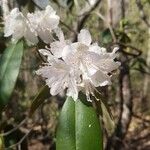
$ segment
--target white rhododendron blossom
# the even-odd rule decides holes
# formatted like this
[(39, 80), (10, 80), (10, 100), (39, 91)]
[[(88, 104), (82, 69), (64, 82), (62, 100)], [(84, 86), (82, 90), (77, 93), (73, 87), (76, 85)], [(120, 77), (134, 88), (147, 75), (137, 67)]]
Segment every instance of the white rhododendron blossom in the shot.
[(10, 13), (5, 19), (5, 21), (4, 36), (7, 37), (12, 36), (12, 40), (15, 42), (16, 42), (20, 39), (24, 37), (27, 41), (27, 42), (31, 44), (39, 42), (38, 41), (38, 37), (37, 39), (36, 33), (35, 31), (31, 29), (27, 21), (26, 22), (26, 18), (23, 15), (19, 10), (18, 8), (14, 8)]
[(25, 16), (16, 8), (9, 13), (4, 20), (5, 22), (5, 29), (4, 27), (5, 37), (12, 36), (13, 41), (17, 41), (24, 37), (28, 43), (33, 44), (38, 43), (38, 35), (45, 43), (50, 45), (50, 48), (40, 49), (39, 52), (47, 58), (47, 61), (36, 73), (46, 79), (46, 83), (50, 88), (50, 92), (52, 95), (56, 95), (60, 93), (64, 90), (66, 90), (68, 96), (72, 96), (74, 100), (78, 100), (78, 92), (83, 91), (86, 95), (88, 101), (92, 101), (91, 100), (90, 96), (94, 94), (94, 90), (96, 90), (96, 87), (105, 86), (111, 84), (111, 72), (119, 67), (120, 63), (115, 61), (117, 48), (116, 48), (111, 52), (108, 53), (105, 48), (101, 47), (96, 43), (92, 43), (92, 39), (90, 34), (88, 30), (82, 29), (78, 35), (78, 41), (73, 43), (69, 40), (66, 40), (62, 31), (58, 26), (60, 18), (56, 14), (52, 7), (48, 5), (44, 10), (40, 11), (36, 11), (33, 13), (29, 13)]
[(65, 46), (69, 44), (71, 42), (69, 40), (65, 40), (64, 35), (61, 29), (59, 28), (58, 28), (55, 30), (53, 31), (55, 32), (58, 39), (58, 40), (53, 42), (50, 44), (51, 50), (51, 51), (55, 57), (56, 56), (57, 58), (61, 58), (63, 54), (63, 50)]
[[(84, 29), (82, 29), (78, 35), (78, 41), (73, 43), (65, 42), (64, 37), (62, 31), (59, 31), (59, 41), (52, 43), (50, 49), (45, 49), (39, 50), (43, 55), (47, 56), (47, 63), (37, 71), (37, 74), (41, 75), (42, 77), (46, 78), (46, 84), (51, 88), (50, 92), (53, 96), (61, 92), (62, 90), (67, 89), (67, 95), (72, 96), (76, 101), (78, 98), (78, 94), (80, 90), (84, 91), (87, 97), (87, 100), (91, 101), (90, 96), (90, 94), (93, 94), (95, 87), (103, 86), (111, 84), (111, 76), (108, 74), (110, 73), (114, 70), (115, 70), (119, 67), (120, 63), (115, 61), (114, 60), (116, 56), (116, 52), (117, 48), (114, 48), (113, 52), (110, 53), (106, 52), (106, 48), (100, 47), (96, 43), (92, 44), (92, 41), (91, 36), (88, 30)], [(56, 47), (53, 45), (57, 45)], [(59, 54), (57, 52), (58, 50)]]
[(49, 5), (48, 5), (45, 10), (41, 11), (37, 11), (33, 13), (28, 13), (27, 17), (32, 27), (33, 28), (35, 29), (38, 35), (45, 43), (49, 43), (50, 41), (50, 37), (51, 37), (50, 35), (51, 31), (57, 28), (59, 23), (59, 18), (60, 20), (59, 16), (56, 15), (56, 11), (54, 11), (52, 7)]
[(5, 26), (4, 31), (5, 37), (7, 37), (12, 36), (12, 40), (15, 41), (15, 42), (24, 37), (27, 40), (28, 44), (34, 44), (38, 43), (38, 36), (46, 43), (50, 43), (52, 29), (53, 30), (58, 28), (59, 21), (60, 17), (56, 15), (56, 13), (51, 6), (48, 5), (45, 10), (41, 11), (37, 11), (33, 13), (28, 13), (27, 16), (25, 16), (20, 12), (18, 8), (14, 8), (5, 18), (4, 22)]

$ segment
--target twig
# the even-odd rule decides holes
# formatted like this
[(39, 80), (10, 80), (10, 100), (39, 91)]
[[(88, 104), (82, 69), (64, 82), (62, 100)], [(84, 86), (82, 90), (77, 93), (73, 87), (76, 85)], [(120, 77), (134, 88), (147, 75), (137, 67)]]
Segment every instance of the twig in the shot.
[(4, 149), (6, 150), (10, 150), (10, 148), (14, 148), (13, 147), (21, 145), (21, 143), (25, 140), (32, 130), (31, 128), (19, 141), (19, 142), (16, 143), (12, 145), (7, 148)]
[(136, 0), (136, 3), (138, 8), (140, 12), (141, 18), (145, 24), (149, 27), (150, 27), (150, 24), (144, 11), (143, 5), (141, 4), (141, 0)]
[(142, 53), (142, 51), (135, 47), (131, 45), (122, 43), (120, 42), (116, 42), (115, 44), (122, 46), (126, 48), (130, 48), (138, 52), (138, 54), (130, 53), (125, 51), (121, 51), (124, 53), (131, 56), (136, 57), (140, 56)]
[(33, 1), (35, 0), (32, 0), (32, 2), (39, 10), (43, 10), (43, 8), (42, 8)]
[(98, 18), (99, 16), (107, 25), (110, 31), (112, 38), (114, 42), (117, 42), (117, 40), (113, 29), (111, 25), (107, 20), (102, 14), (98, 12), (94, 12), (97, 16), (98, 14)]
[(150, 75), (150, 72), (149, 72), (142, 70), (141, 70), (137, 68), (133, 68), (132, 70), (139, 71), (141, 73), (145, 74)]
[(133, 113), (133, 117), (134, 117), (145, 122), (150, 123), (150, 120), (148, 120), (144, 118), (142, 118), (142, 117), (137, 115)]
[(78, 33), (69, 26), (62, 21), (60, 19), (60, 23), (64, 26), (69, 30), (75, 34), (76, 35)]
[(27, 118), (24, 119), (24, 120), (20, 122), (17, 126), (7, 132), (1, 134), (2, 136), (6, 136), (17, 130), (19, 128), (27, 121)]
[[(79, 20), (76, 30), (77, 33), (80, 32), (81, 29), (83, 28), (84, 24), (87, 20), (91, 14), (91, 12), (95, 10), (99, 5), (101, 1), (102, 0), (97, 0), (94, 5), (91, 6), (88, 11), (85, 12)], [(78, 40), (77, 39), (77, 34), (76, 36), (75, 34), (73, 42), (74, 41)]]

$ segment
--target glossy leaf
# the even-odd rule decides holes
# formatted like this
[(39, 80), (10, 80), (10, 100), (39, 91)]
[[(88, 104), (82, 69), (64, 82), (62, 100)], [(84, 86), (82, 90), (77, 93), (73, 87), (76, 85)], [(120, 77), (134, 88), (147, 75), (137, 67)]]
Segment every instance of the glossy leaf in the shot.
[(0, 58), (0, 109), (6, 104), (7, 104), (15, 86), (16, 81), (18, 76), (21, 62), (23, 53), (23, 42), (21, 41), (16, 44), (13, 44), (7, 48), (4, 52), (4, 53)]
[(32, 116), (33, 114), (41, 104), (42, 104), (44, 100), (50, 96), (49, 92), (50, 94), (48, 86), (44, 86), (36, 96), (32, 102), (29, 114), (29, 116)]
[(71, 97), (67, 98), (66, 102), (65, 102), (61, 112), (60, 115), (57, 132), (56, 139), (56, 150), (102, 150), (103, 146), (102, 145), (102, 132), (98, 117), (97, 116), (95, 110), (92, 106), (90, 102), (86, 102), (85, 97), (82, 96), (80, 99), (75, 102)]

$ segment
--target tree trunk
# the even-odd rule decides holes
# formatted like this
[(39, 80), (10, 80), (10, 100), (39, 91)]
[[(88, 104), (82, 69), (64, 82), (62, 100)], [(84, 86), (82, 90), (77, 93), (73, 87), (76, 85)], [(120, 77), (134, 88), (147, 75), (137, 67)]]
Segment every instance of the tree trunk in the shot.
[[(145, 111), (149, 109), (150, 108), (150, 104), (147, 98), (148, 98), (148, 93), (150, 81), (150, 75), (149, 74), (145, 74), (144, 79), (143, 92), (141, 104), (142, 108), (142, 111)], [(149, 36), (149, 37), (148, 41), (149, 39), (148, 43), (149, 45), (148, 45), (147, 57), (146, 62), (147, 66), (150, 66), (150, 45), (149, 42), (150, 44), (150, 28), (148, 28)], [(150, 70), (146, 71), (149, 72), (149, 71)]]
[(127, 57), (122, 55), (121, 59), (122, 61), (122, 66), (120, 70), (119, 84), (120, 88), (119, 87), (120, 103), (120, 111), (119, 118), (117, 123), (116, 128), (112, 136), (108, 139), (107, 144), (105, 150), (119, 150), (124, 146), (123, 141), (128, 130), (129, 125), (131, 121), (132, 115), (132, 92), (131, 87), (130, 74), (129, 67), (127, 63), (125, 63), (127, 59)]
[[(120, 54), (120, 59), (122, 64), (121, 66), (119, 78), (119, 93), (120, 107), (119, 118), (117, 123), (116, 128), (114, 132), (110, 138), (108, 139), (105, 150), (118, 150), (122, 149), (123, 145), (123, 141), (128, 130), (129, 125), (131, 121), (132, 115), (132, 98), (133, 100), (132, 94), (130, 76), (130, 71), (128, 63), (128, 59), (126, 55), (122, 53)], [(126, 12), (125, 10), (128, 3), (128, 1), (126, 0), (108, 0), (108, 13), (109, 21), (113, 28), (118, 26), (119, 23), (121, 19), (124, 19)], [(120, 53), (123, 49), (123, 47), (120, 47)]]

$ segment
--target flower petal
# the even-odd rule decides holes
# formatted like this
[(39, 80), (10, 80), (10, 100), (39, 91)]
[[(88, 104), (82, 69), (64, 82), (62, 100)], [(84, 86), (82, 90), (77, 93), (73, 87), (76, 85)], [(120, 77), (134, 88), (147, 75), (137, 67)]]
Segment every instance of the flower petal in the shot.
[(78, 42), (80, 42), (86, 45), (90, 45), (92, 41), (90, 32), (88, 30), (84, 29), (82, 29), (78, 35)]
[(101, 86), (105, 86), (111, 84), (111, 82), (110, 77), (106, 74), (105, 74), (101, 71), (100, 70), (98, 71), (93, 75), (90, 77), (91, 82), (92, 82), (95, 87)]

